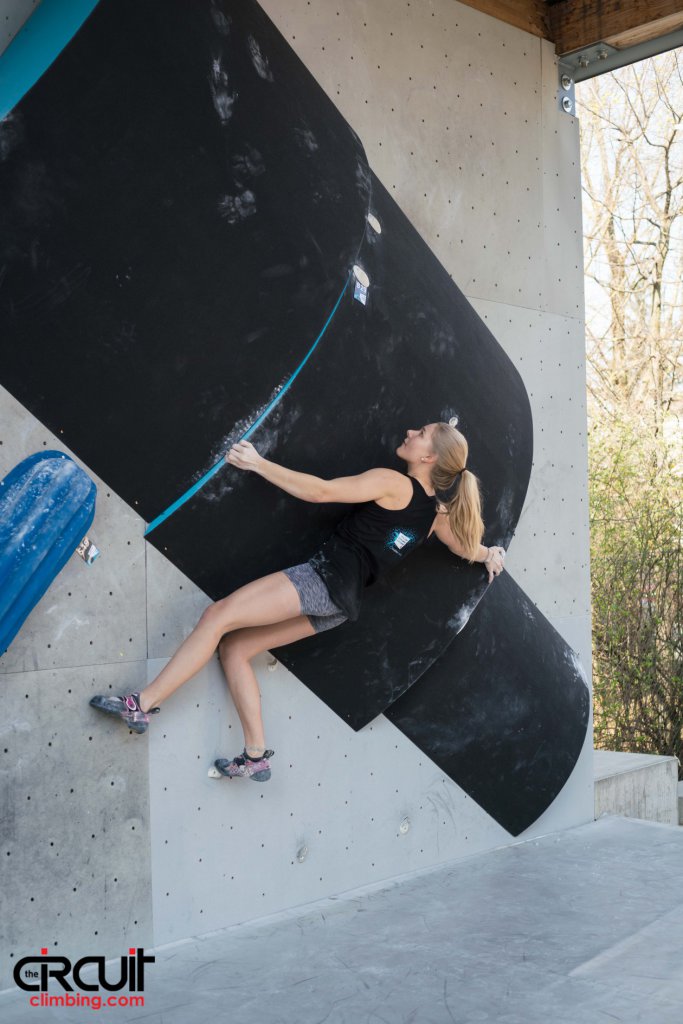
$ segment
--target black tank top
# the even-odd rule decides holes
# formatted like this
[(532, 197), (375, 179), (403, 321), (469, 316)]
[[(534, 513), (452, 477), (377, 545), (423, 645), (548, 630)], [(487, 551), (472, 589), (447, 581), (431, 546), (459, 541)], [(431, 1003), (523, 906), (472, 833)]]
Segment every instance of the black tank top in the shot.
[(410, 477), (414, 493), (408, 505), (400, 510), (384, 509), (373, 500), (355, 506), (340, 522), (331, 536), (309, 562), (325, 583), (333, 601), (351, 621), (358, 619), (363, 588), (372, 584), (387, 570), (394, 566), (426, 539), (436, 514), (436, 498), (428, 494), (415, 478)]

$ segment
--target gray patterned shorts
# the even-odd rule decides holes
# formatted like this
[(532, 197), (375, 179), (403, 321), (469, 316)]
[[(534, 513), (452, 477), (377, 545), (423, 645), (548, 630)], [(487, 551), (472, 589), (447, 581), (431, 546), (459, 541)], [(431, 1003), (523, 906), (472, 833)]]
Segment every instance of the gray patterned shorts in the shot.
[(347, 621), (347, 617), (332, 600), (324, 582), (308, 562), (286, 568), (283, 572), (294, 585), (299, 595), (302, 614), (308, 617), (317, 633), (337, 626)]

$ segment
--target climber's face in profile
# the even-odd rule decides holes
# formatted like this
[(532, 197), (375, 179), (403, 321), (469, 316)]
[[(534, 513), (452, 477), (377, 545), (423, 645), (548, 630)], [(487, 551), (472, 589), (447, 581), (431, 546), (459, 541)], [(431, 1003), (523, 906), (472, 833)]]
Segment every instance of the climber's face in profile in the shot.
[(405, 437), (402, 443), (396, 450), (396, 454), (401, 458), (408, 462), (418, 462), (423, 458), (434, 455), (431, 439), (431, 434), (436, 424), (431, 423), (423, 426), (417, 429), (408, 429)]

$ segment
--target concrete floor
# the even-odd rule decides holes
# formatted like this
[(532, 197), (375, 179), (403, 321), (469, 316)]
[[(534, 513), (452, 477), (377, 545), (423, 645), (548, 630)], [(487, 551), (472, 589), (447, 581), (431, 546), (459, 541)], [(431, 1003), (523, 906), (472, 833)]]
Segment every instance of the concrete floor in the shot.
[[(209, 1020), (271, 1024), (466, 1024), (477, 1021), (505, 1024), (608, 1024), (615, 1021), (648, 1024), (680, 1024), (683, 1011), (683, 828), (618, 817), (604, 817), (595, 822), (347, 894), (156, 951), (156, 963), (148, 966), (144, 1008), (104, 1010), (107, 1021), (185, 1024)], [(4, 1023), (97, 1020), (91, 1009), (30, 1009), (25, 993), (0, 995), (0, 1019)]]

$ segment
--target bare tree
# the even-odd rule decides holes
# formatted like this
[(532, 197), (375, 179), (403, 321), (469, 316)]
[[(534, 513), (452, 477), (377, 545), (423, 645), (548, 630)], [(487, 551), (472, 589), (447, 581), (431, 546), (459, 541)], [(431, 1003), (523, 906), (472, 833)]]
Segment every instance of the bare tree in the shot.
[(576, 89), (581, 128), (586, 289), (586, 326), (589, 440), (593, 637), (594, 721), (596, 747), (673, 754), (683, 761), (683, 432), (680, 425), (683, 412), (683, 52), (672, 51), (582, 84)]
[(683, 358), (683, 51), (676, 50), (580, 84), (578, 108), (581, 126), (586, 289), (588, 379), (592, 415), (610, 414), (627, 409), (658, 436), (666, 429), (668, 438), (680, 435), (683, 406), (682, 372)]

